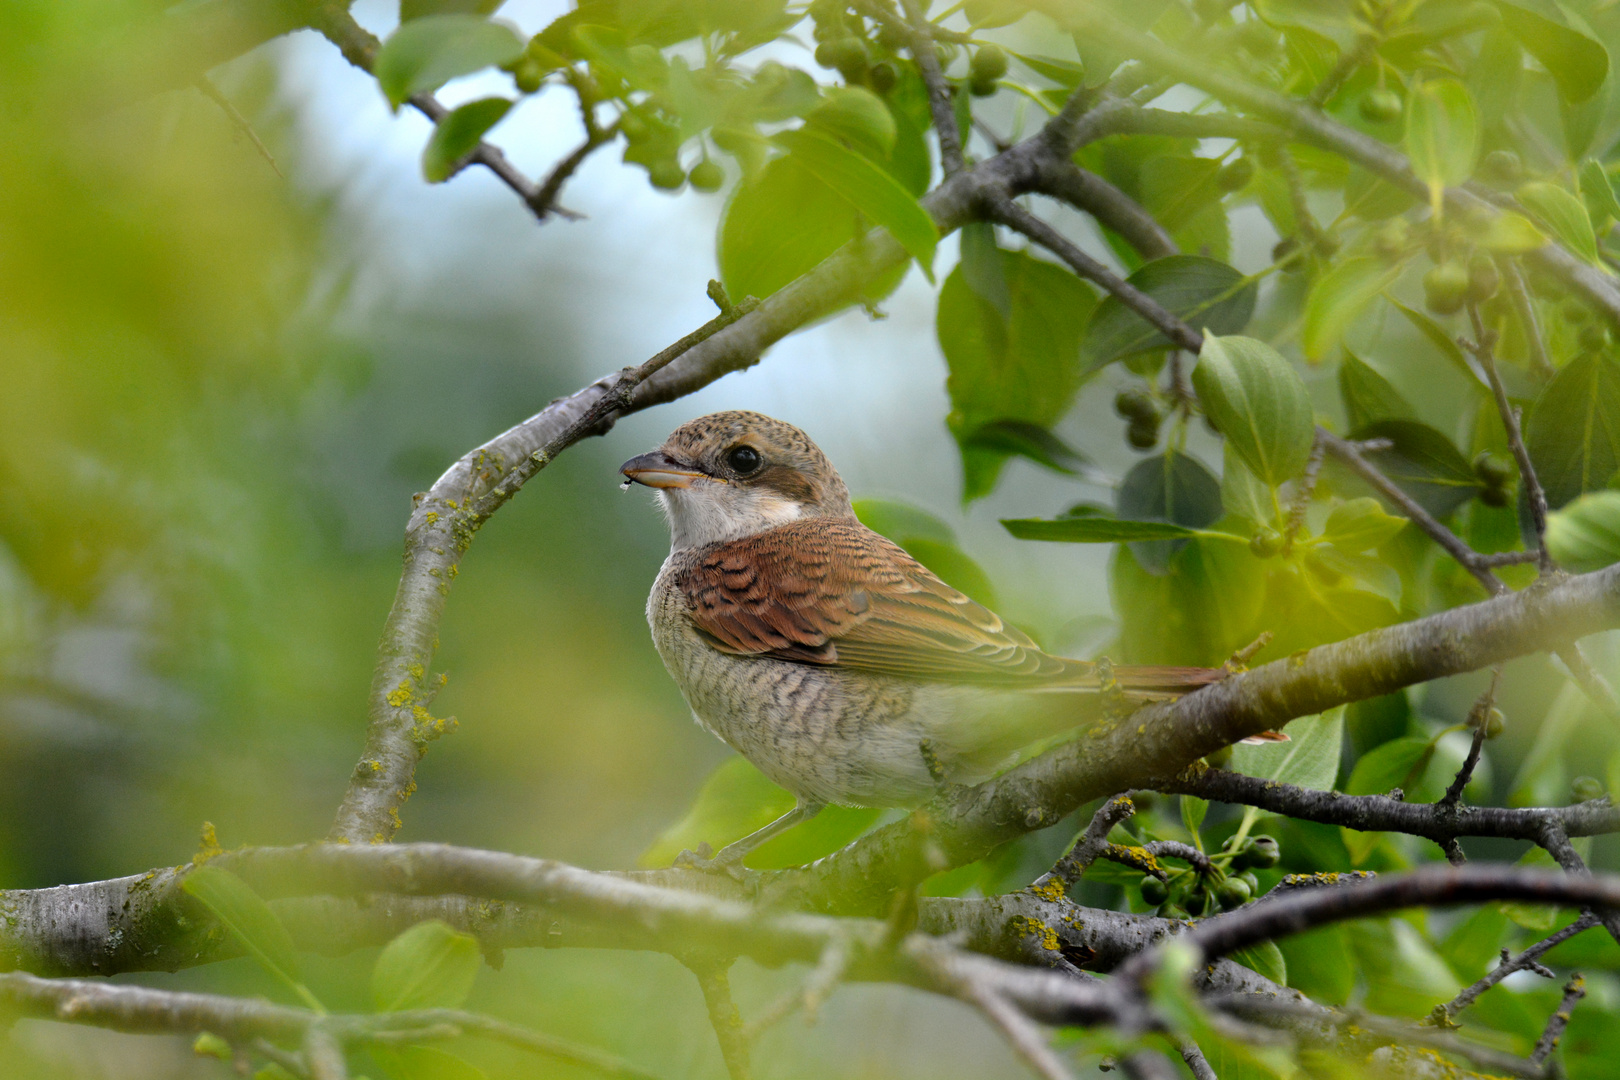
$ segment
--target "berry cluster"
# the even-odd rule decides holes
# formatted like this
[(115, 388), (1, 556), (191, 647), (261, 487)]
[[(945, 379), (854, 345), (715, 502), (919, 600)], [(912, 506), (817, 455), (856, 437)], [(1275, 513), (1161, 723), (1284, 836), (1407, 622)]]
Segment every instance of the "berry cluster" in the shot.
[(1206, 869), (1186, 868), (1161, 876), (1150, 874), (1143, 877), (1138, 887), (1144, 903), (1156, 907), (1158, 916), (1178, 919), (1195, 918), (1221, 910), (1232, 910), (1246, 903), (1259, 894), (1259, 882), (1254, 870), (1274, 868), (1280, 860), (1280, 846), (1272, 836), (1259, 835), (1246, 838), (1235, 847), (1230, 839), (1218, 854), (1210, 858)]

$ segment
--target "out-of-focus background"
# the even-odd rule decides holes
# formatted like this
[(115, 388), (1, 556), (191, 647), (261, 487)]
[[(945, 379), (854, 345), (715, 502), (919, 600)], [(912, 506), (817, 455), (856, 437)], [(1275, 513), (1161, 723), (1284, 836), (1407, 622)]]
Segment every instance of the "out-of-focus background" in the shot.
[[(0, 407), (0, 887), (34, 887), (127, 874), (188, 860), (207, 820), (226, 846), (298, 842), (324, 834), (359, 749), (375, 641), (392, 594), (409, 500), (462, 452), (596, 376), (648, 356), (709, 317), (720, 196), (658, 194), (612, 150), (590, 159), (563, 198), (584, 220), (538, 225), (511, 193), (481, 169), (430, 188), (416, 164), (430, 125), (411, 110), (392, 116), (374, 82), (308, 31), (268, 45), (214, 73), (275, 163), (195, 88), (136, 95), (144, 58), (104, 33), (105, 4), (9, 5), (0, 17)], [(964, 509), (929, 287), (914, 271), (876, 320), (854, 310), (784, 341), (758, 366), (571, 450), (483, 530), (465, 563), (442, 628), (441, 667), (451, 678), (434, 711), (461, 721), (424, 759), (400, 838), (493, 847), (600, 867), (628, 866), (678, 817), (727, 750), (694, 726), (649, 644), (641, 607), (668, 540), (646, 491), (620, 492), (615, 467), (690, 417), (723, 408), (755, 408), (801, 425), (830, 453), (857, 495), (905, 499), (943, 516), (994, 581), (1005, 613), (1057, 647), (1083, 648), (1107, 635), (1105, 549), (1015, 542), (996, 524), (1002, 516), (1044, 516), (1107, 491), (1014, 464), (997, 493)], [(615, 1050), (672, 1078), (718, 1075), (720, 1063), (692, 978), (668, 957), (533, 952), (509, 955), (499, 977), (485, 971), (474, 1004)], [(1008, 1052), (965, 1010), (895, 988), (841, 988), (815, 1028), (791, 1021), (764, 1037), (757, 1066), (763, 1077), (1022, 1076)], [(0, 1040), (0, 1075), (48, 1077), (224, 1075), (176, 1040), (132, 1038), (30, 1022)], [(540, 173), (580, 138), (569, 98), (527, 100), (491, 135), (527, 173)], [(141, 982), (262, 992), (251, 968), (234, 963)], [(1240, 210), (1233, 262), (1247, 271), (1265, 263), (1274, 236)], [(330, 1004), (363, 999), (363, 965), (332, 964), (314, 976)], [(1088, 393), (1058, 432), (1114, 424), (1107, 391)], [(513, 0), (501, 12), (531, 34), (565, 8), (551, 0)], [(785, 977), (742, 964), (736, 980), (746, 1008), (775, 994)], [(392, 5), (364, 0), (354, 12), (376, 34), (392, 28)], [(445, 88), (451, 105), (489, 90), (477, 77)], [(1129, 454), (1117, 441), (1103, 472), (1123, 473)], [(503, 1075), (575, 1075), (552, 1067)]]

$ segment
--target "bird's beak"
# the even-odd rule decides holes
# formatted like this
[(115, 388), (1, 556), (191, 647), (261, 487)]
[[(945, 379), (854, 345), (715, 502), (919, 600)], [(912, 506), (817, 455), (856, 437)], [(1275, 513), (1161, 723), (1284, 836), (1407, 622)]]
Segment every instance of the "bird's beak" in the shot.
[(705, 474), (671, 457), (663, 451), (659, 450), (643, 454), (631, 459), (622, 465), (620, 471), (628, 480), (658, 489), (689, 488), (694, 480)]

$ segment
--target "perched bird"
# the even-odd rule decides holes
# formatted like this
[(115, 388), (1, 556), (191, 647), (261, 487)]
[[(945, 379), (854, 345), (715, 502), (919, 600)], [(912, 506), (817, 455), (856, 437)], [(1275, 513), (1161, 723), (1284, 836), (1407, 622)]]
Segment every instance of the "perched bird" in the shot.
[[(758, 413), (734, 410), (701, 417), (674, 430), (662, 447), (623, 464), (625, 479), (657, 489), (672, 530), (672, 549), (653, 586), (646, 610), (655, 646), (698, 721), (799, 800), (789, 814), (722, 850), (715, 862), (732, 865), (758, 844), (832, 804), (889, 807), (919, 804), (943, 782), (973, 783), (989, 776), (1018, 748), (1099, 715), (1104, 687), (1096, 664), (1046, 654), (1027, 636), (944, 582), (895, 544), (856, 520), (844, 482), (822, 452), (800, 429)], [(1221, 678), (1224, 672), (1204, 668), (1114, 667), (1111, 674), (1121, 692), (1172, 697)]]

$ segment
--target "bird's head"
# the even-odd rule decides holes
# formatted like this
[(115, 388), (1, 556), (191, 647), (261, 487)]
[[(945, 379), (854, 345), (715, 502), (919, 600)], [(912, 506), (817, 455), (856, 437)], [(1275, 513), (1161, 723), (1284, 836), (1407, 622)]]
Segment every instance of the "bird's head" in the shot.
[(846, 486), (824, 454), (802, 431), (788, 424), (754, 412), (728, 411), (697, 418), (676, 429), (659, 449), (631, 459), (620, 468), (627, 480), (657, 489), (671, 523), (674, 548), (679, 549), (743, 538), (795, 520), (813, 517), (849, 517), (853, 514)]

